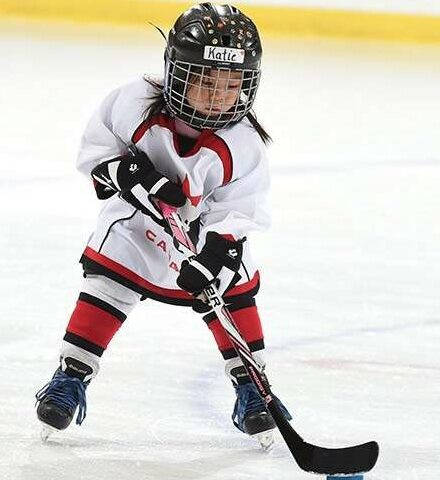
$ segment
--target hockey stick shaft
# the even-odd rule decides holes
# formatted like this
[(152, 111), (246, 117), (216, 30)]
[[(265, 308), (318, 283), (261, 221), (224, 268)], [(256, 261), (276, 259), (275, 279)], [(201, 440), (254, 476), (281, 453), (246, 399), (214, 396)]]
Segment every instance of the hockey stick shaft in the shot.
[[(378, 458), (379, 448), (377, 442), (372, 442), (345, 448), (328, 449), (305, 442), (289, 423), (272, 395), (268, 381), (261, 365), (255, 360), (249, 347), (235, 326), (234, 321), (215, 285), (211, 284), (202, 291), (208, 303), (212, 308), (243, 363), (250, 378), (265, 402), (277, 426), (296, 462), (303, 470), (321, 474), (349, 474), (368, 471), (373, 468)], [(171, 230), (173, 238), (177, 241), (180, 247), (179, 249), (189, 261), (197, 254), (196, 249), (188, 234), (176, 208), (159, 201), (159, 207)]]
[[(243, 339), (235, 326), (234, 321), (215, 285), (210, 284), (203, 292), (207, 300), (208, 304), (212, 307), (225, 331), (232, 342), (240, 357), (244, 356), (247, 364), (251, 364), (257, 371), (260, 375), (264, 375), (262, 371), (262, 367), (257, 363), (253, 357), (249, 347)], [(182, 248), (184, 254), (189, 261), (197, 254), (196, 248), (186, 232), (184, 225), (179, 216), (175, 208), (161, 202), (160, 201), (159, 206), (170, 227), (174, 238)], [(266, 392), (263, 397), (266, 401), (267, 394)], [(260, 394), (264, 393), (262, 388)], [(260, 378), (259, 383), (262, 383)]]

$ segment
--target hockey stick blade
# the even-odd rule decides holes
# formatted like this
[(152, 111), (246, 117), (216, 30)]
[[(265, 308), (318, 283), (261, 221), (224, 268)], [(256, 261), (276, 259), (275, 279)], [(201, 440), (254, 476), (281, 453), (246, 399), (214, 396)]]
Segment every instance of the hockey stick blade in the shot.
[[(271, 398), (267, 403), (267, 407), (296, 462), (302, 470), (313, 473), (330, 475), (337, 474), (352, 474), (370, 471), (376, 463), (379, 452), (379, 446), (375, 441), (350, 447), (329, 449), (313, 445), (304, 441), (285, 418), (279, 406), (272, 398), (269, 384), (265, 375), (258, 368), (249, 349), (238, 333), (234, 333), (233, 321), (223, 301), (214, 287), (207, 287), (204, 292), (207, 298), (210, 299), (212, 290), (214, 302), (211, 304), (228, 336), (233, 344), (247, 371), (263, 398)], [(174, 238), (184, 249), (185, 254), (188, 258), (196, 253), (194, 245), (185, 230), (175, 208), (160, 202), (159, 205), (169, 225)]]
[(305, 442), (285, 418), (275, 401), (271, 401), (267, 406), (280, 432), (299, 467), (305, 471), (312, 473), (329, 475), (342, 474), (353, 474), (367, 472), (373, 468), (378, 458), (379, 452), (379, 447), (377, 442), (373, 441), (367, 443), (344, 448), (326, 448), (318, 446)]

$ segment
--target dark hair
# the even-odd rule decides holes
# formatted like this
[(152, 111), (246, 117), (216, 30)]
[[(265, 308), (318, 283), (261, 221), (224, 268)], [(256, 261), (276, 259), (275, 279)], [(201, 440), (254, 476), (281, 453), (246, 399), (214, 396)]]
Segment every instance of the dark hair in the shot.
[[(166, 106), (163, 91), (164, 85), (154, 80), (149, 78), (144, 79), (155, 89), (155, 93), (151, 97), (147, 98), (153, 102), (147, 107), (143, 113), (144, 120), (148, 121), (154, 116), (160, 114)], [(268, 144), (273, 141), (271, 137), (258, 121), (255, 114), (251, 111), (245, 116), (259, 135), (265, 144)]]

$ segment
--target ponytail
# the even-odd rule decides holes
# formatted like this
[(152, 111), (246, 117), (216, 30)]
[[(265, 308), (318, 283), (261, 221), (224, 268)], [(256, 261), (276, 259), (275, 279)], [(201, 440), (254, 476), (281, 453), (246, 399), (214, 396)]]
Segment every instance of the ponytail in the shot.
[(246, 117), (259, 135), (263, 142), (267, 145), (273, 141), (272, 137), (271, 137), (258, 121), (255, 114), (251, 112), (249, 112), (246, 116)]

